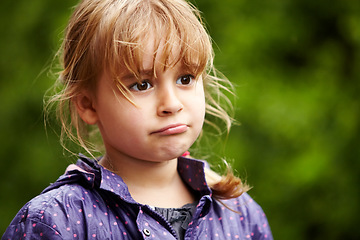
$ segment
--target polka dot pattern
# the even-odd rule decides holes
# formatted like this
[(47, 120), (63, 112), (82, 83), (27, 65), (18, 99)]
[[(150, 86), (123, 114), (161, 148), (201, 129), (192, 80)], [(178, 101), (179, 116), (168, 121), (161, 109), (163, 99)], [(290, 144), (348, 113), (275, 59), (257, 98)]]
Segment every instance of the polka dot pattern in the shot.
[[(91, 160), (82, 157), (77, 164), (70, 167), (71, 170), (61, 177), (41, 194), (33, 199), (21, 209), (7, 229), (2, 239), (120, 239), (175, 239), (174, 232), (169, 223), (153, 211), (150, 207), (136, 203), (132, 198), (121, 178), (100, 166)], [(201, 161), (184, 158), (179, 158), (178, 170), (183, 179), (187, 179), (187, 184), (202, 196), (197, 207), (196, 214), (188, 226), (185, 239), (260, 239), (264, 240), (273, 239), (266, 217), (259, 205), (251, 199), (247, 193), (238, 198), (224, 201), (226, 205), (237, 212), (231, 211), (215, 200), (211, 198), (211, 192), (206, 183), (203, 169), (205, 164)]]

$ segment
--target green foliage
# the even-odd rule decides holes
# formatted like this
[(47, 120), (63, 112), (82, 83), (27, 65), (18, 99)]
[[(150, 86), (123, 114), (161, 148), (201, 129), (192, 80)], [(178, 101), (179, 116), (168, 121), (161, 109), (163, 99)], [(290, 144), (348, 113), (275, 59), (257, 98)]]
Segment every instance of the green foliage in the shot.
[[(360, 2), (347, 0), (342, 1), (280, 0), (275, 1), (243, 0), (197, 0), (193, 3), (202, 11), (209, 31), (215, 41), (216, 65), (236, 86), (236, 118), (241, 124), (233, 128), (229, 136), (222, 139), (226, 144), (215, 148), (214, 156), (223, 156), (232, 160), (234, 167), (254, 188), (249, 192), (263, 208), (267, 214), (275, 239), (360, 239), (360, 230), (357, 226), (360, 200), (360, 147), (360, 103), (358, 95), (360, 86)], [(59, 44), (71, 8), (76, 1), (51, 1), (39, 0), (27, 1), (21, 0), (15, 1), (5, 0), (0, 3), (0, 12), (2, 35), (0, 39), (0, 51), (2, 55), (0, 62), (1, 137), (0, 152), (1, 161), (0, 202), (0, 232), (3, 232), (20, 207), (58, 177), (74, 158), (64, 154), (52, 129), (44, 130), (42, 107), (42, 97), (55, 79), (45, 73)]]

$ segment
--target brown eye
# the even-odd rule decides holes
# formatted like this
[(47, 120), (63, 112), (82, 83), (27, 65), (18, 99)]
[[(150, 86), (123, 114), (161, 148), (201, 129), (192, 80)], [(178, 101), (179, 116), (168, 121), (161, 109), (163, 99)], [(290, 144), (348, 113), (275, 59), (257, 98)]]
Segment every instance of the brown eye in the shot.
[(130, 87), (130, 90), (137, 91), (144, 91), (150, 89), (152, 86), (148, 80), (145, 80), (141, 82), (137, 82)]
[(195, 78), (191, 75), (184, 75), (177, 79), (176, 83), (182, 85), (188, 85), (192, 83), (194, 79)]

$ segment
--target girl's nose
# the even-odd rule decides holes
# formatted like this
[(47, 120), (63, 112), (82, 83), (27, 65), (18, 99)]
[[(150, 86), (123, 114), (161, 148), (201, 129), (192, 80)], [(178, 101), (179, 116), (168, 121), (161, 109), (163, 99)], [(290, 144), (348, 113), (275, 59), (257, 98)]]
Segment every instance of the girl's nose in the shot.
[(183, 105), (178, 97), (176, 93), (176, 90), (170, 87), (171, 88), (164, 88), (157, 92), (158, 103), (157, 114), (160, 116), (167, 116), (175, 114), (183, 110)]

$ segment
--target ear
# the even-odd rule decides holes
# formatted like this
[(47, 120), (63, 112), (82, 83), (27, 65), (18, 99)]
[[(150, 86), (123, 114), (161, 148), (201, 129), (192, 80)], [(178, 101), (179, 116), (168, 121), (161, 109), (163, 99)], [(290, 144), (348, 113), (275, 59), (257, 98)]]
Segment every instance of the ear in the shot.
[(72, 100), (81, 119), (88, 124), (92, 125), (96, 124), (98, 120), (98, 116), (95, 108), (94, 107), (94, 103), (92, 95), (88, 92), (84, 91), (77, 96)]

